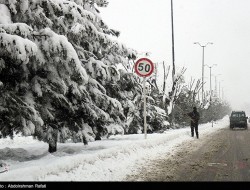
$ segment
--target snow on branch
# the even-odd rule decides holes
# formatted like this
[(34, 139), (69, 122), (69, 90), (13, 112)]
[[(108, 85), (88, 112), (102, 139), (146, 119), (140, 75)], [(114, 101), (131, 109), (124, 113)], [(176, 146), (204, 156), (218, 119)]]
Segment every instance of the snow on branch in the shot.
[(21, 37), (26, 38), (30, 36), (31, 36), (31, 35), (33, 31), (33, 29), (31, 27), (24, 23), (13, 23), (9, 24), (0, 24), (0, 29), (3, 29), (7, 33), (9, 34), (21, 36)]
[(54, 33), (51, 29), (47, 28), (40, 31), (41, 36), (42, 35), (46, 35), (45, 39), (41, 41), (40, 46), (41, 48), (48, 57), (53, 57), (54, 55), (61, 56), (60, 58), (64, 60), (63, 63), (66, 69), (71, 73), (73, 72), (72, 69), (74, 69), (80, 76), (82, 80), (83, 81), (87, 82), (88, 78), (87, 74), (84, 68), (83, 68), (76, 52), (72, 45), (65, 36)]
[(28, 63), (29, 61), (29, 57), (34, 56), (35, 56), (38, 50), (38, 49), (37, 45), (33, 42), (27, 39), (25, 39), (16, 35), (12, 35), (5, 33), (0, 33), (0, 55), (6, 55), (11, 57), (14, 59), (20, 60), (25, 63)]

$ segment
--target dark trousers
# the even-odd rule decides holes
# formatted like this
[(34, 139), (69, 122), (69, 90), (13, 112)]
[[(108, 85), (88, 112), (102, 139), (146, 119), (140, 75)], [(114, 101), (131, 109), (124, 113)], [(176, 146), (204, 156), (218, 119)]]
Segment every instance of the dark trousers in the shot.
[(192, 138), (194, 135), (194, 131), (195, 131), (197, 139), (198, 137), (199, 139), (198, 127), (198, 123), (191, 123), (191, 134)]

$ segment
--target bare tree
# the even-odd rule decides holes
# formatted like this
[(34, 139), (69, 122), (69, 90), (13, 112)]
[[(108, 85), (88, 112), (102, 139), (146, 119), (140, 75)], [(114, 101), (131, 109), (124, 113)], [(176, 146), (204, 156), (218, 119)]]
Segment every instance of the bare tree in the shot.
[[(166, 90), (166, 81), (168, 77), (170, 69), (170, 64), (167, 68), (166, 70), (165, 63), (163, 60), (163, 68), (164, 70), (163, 69), (164, 73), (163, 90), (163, 94), (165, 94)], [(164, 103), (164, 100), (163, 101)]]

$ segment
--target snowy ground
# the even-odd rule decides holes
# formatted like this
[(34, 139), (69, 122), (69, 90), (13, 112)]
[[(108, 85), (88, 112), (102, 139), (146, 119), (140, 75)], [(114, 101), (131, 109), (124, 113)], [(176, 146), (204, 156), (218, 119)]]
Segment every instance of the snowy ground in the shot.
[(160, 134), (147, 134), (147, 139), (145, 139), (144, 134), (128, 135), (120, 135), (112, 136), (108, 139), (104, 139), (100, 141), (91, 142), (87, 145), (76, 143), (58, 144), (58, 151), (52, 154), (48, 153), (48, 144), (35, 140), (31, 137), (15, 137), (14, 140), (8, 139), (0, 139), (0, 159), (9, 165), (9, 171), (4, 173), (0, 173), (0, 181), (125, 181), (127, 175), (132, 175), (136, 173), (137, 169), (155, 159), (164, 156), (168, 156), (175, 157), (175, 153), (181, 148), (182, 143), (189, 143), (192, 141), (197, 141), (204, 142), (205, 137), (222, 129), (228, 127), (229, 121), (229, 117), (225, 118), (212, 124), (210, 123), (199, 125), (200, 139), (190, 138), (190, 127), (179, 129), (166, 131)]

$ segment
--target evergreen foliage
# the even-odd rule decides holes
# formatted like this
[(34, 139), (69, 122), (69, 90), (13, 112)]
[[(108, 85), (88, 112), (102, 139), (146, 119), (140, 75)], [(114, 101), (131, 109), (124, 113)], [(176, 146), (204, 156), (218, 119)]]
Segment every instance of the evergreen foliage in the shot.
[[(13, 135), (13, 131), (20, 132), (25, 135), (32, 135), (54, 146), (58, 140), (64, 142), (69, 139), (87, 144), (87, 142), (102, 137), (107, 131), (106, 126), (114, 122), (120, 124), (125, 120), (121, 103), (117, 99), (110, 97), (111, 89), (120, 79), (120, 74), (115, 64), (126, 62), (130, 59), (136, 59), (136, 52), (126, 47), (122, 44), (112, 39), (110, 35), (118, 36), (119, 32), (109, 28), (100, 17), (97, 7), (105, 7), (109, 3), (104, 0), (77, 0), (73, 1), (59, 0), (2, 0), (0, 2), (8, 19), (5, 23), (0, 23), (0, 76), (2, 97), (0, 101), (1, 133), (3, 137)], [(50, 153), (57, 149), (50, 148)]]

